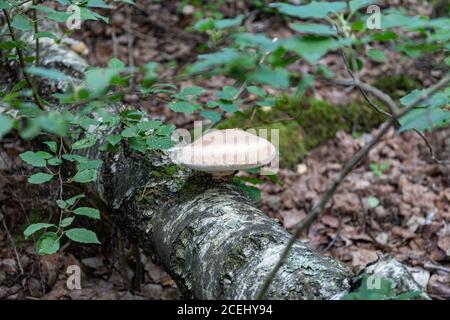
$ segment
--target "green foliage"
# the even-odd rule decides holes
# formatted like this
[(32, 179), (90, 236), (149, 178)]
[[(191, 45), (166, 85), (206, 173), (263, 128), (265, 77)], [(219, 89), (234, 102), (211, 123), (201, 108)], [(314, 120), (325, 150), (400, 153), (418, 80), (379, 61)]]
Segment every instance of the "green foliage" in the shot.
[(370, 163), (369, 166), (371, 170), (375, 177), (381, 177), (383, 173), (387, 171), (390, 167), (389, 163), (384, 163), (384, 162), (379, 164), (375, 163)]
[(53, 179), (53, 176), (55, 175), (44, 173), (37, 173), (30, 176), (27, 181), (32, 184), (40, 184), (48, 182)]
[(65, 230), (65, 234), (70, 240), (81, 243), (96, 244), (101, 244), (96, 235), (93, 231), (87, 229), (81, 228), (73, 228), (66, 231)]
[(368, 203), (371, 208), (375, 208), (379, 205), (379, 201), (377, 197), (371, 196), (368, 199)]
[(382, 277), (371, 276), (364, 274), (366, 275), (362, 275), (361, 283), (360, 287), (356, 290), (342, 297), (342, 300), (411, 300), (411, 299), (423, 297), (423, 292), (417, 291), (406, 292), (399, 294), (395, 294), (392, 286), (392, 282), (390, 279)]
[(14, 120), (10, 117), (2, 114), (0, 114), (0, 139), (5, 135), (12, 129), (14, 124)]
[(248, 197), (252, 199), (257, 203), (259, 204), (261, 200), (261, 192), (257, 185), (261, 183), (261, 180), (257, 178), (248, 178), (235, 176), (233, 179), (234, 184), (238, 186)]

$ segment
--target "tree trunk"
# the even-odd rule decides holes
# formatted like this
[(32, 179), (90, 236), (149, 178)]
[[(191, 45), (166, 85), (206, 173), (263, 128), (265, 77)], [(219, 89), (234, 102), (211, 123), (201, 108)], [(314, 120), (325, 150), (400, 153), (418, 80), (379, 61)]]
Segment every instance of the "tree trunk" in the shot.
[[(215, 180), (209, 175), (201, 174), (173, 165), (167, 156), (155, 152), (147, 157), (124, 152), (114, 158), (106, 156), (97, 189), (103, 198), (113, 209), (112, 217), (124, 230), (126, 234), (138, 242), (141, 248), (148, 253), (168, 271), (187, 297), (205, 299), (250, 299), (255, 296), (265, 277), (277, 261), (290, 234), (275, 221), (264, 214), (231, 183)], [(273, 283), (267, 298), (282, 299), (329, 299), (346, 293), (349, 288), (350, 273), (339, 261), (319, 255), (298, 240), (293, 250), (290, 258)]]

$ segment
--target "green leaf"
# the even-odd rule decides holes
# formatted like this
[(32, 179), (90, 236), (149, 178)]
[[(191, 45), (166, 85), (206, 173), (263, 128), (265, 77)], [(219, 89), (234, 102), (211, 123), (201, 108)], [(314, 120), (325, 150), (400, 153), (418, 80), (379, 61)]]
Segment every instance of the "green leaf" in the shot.
[(156, 129), (160, 127), (162, 123), (158, 120), (150, 120), (148, 121), (142, 121), (137, 124), (138, 128), (143, 131), (147, 131), (151, 129)]
[(88, 161), (90, 160), (86, 157), (80, 155), (74, 154), (64, 154), (63, 153), (62, 158), (68, 161), (75, 161), (79, 163), (82, 162)]
[(221, 120), (221, 114), (215, 111), (205, 110), (203, 110), (199, 113), (205, 118), (211, 120), (211, 122), (215, 123)]
[(424, 293), (420, 291), (412, 291), (408, 292), (402, 293), (394, 297), (394, 300), (410, 300), (414, 298), (423, 297), (424, 295)]
[(234, 113), (235, 112), (239, 110), (239, 107), (234, 103), (227, 101), (218, 101), (217, 103), (218, 107), (226, 112)]
[(158, 128), (155, 132), (156, 135), (163, 136), (168, 136), (172, 134), (176, 127), (172, 124), (168, 125), (163, 125)]
[(216, 94), (219, 99), (231, 101), (234, 100), (236, 95), (237, 95), (238, 91), (239, 90), (234, 87), (230, 86), (224, 86), (222, 90)]
[(40, 184), (45, 183), (53, 179), (53, 175), (45, 173), (36, 173), (28, 178), (28, 182), (32, 184)]
[(16, 5), (15, 1), (4, 0), (0, 0), (0, 9), (10, 9), (14, 7), (14, 5)]
[(0, 139), (5, 135), (12, 129), (14, 124), (14, 120), (10, 117), (2, 114), (0, 114)]
[(234, 177), (233, 181), (245, 194), (256, 202), (259, 203), (261, 200), (261, 190), (254, 186), (249, 185), (245, 184), (242, 180), (237, 177)]
[(26, 163), (35, 167), (44, 167), (46, 166), (46, 162), (45, 159), (34, 152), (30, 151), (26, 151), (26, 152), (20, 154), (19, 157)]
[(80, 12), (81, 20), (99, 20), (99, 19), (106, 23), (109, 23), (109, 19), (85, 7), (80, 7)]
[(138, 128), (135, 126), (125, 128), (121, 133), (121, 136), (127, 138), (129, 138), (137, 136), (138, 132)]
[(64, 209), (68, 207), (68, 205), (66, 201), (58, 199), (57, 201), (56, 199), (56, 202), (59, 208)]
[(260, 97), (265, 97), (266, 95), (265, 89), (254, 86), (249, 86), (248, 88), (247, 86), (247, 91)]
[(398, 132), (402, 132), (414, 129), (421, 131), (430, 130), (436, 127), (442, 126), (449, 123), (450, 119), (450, 111), (445, 111), (438, 107), (429, 107), (425, 108), (415, 108), (399, 119), (401, 126)]
[(57, 143), (53, 141), (44, 141), (43, 143), (47, 145), (49, 148), (51, 152), (56, 153), (57, 151)]
[(124, 70), (126, 66), (125, 65), (120, 59), (116, 58), (113, 58), (108, 61), (108, 68), (119, 71)]
[(333, 50), (338, 48), (343, 47), (351, 43), (350, 39), (337, 40), (328, 38), (308, 37), (301, 38), (290, 38), (283, 42), (283, 46), (286, 50), (295, 52), (302, 57), (308, 62), (312, 64), (316, 63), (320, 58), (330, 50)]
[(204, 89), (202, 87), (196, 86), (191, 86), (183, 89), (178, 93), (172, 96), (175, 98), (180, 99), (185, 99), (198, 97), (200, 95), (204, 92)]
[(352, 0), (349, 2), (349, 6), (351, 13), (355, 12), (359, 9), (367, 6), (375, 2), (375, 0)]
[(335, 29), (328, 25), (312, 23), (292, 23), (288, 26), (292, 29), (298, 32), (303, 33), (311, 34), (324, 35), (328, 36), (329, 35), (336, 35), (337, 33)]
[(96, 144), (96, 139), (93, 137), (88, 137), (79, 140), (72, 144), (71, 148), (72, 150), (76, 150), (83, 149), (91, 147)]
[(138, 136), (139, 137), (133, 137), (128, 139), (128, 141), (130, 148), (136, 151), (143, 153), (147, 150), (147, 147), (146, 138)]
[(76, 201), (85, 197), (85, 195), (84, 194), (81, 194), (77, 195), (65, 200), (69, 206), (70, 206), (74, 205)]
[(73, 220), (74, 222), (74, 217), (69, 217), (65, 218), (61, 221), (60, 226), (60, 227), (65, 228), (72, 224)]
[(313, 1), (306, 5), (301, 5), (297, 6), (284, 3), (274, 3), (269, 6), (275, 7), (282, 13), (288, 15), (300, 18), (325, 18), (329, 14), (338, 12), (343, 10), (347, 7), (346, 3), (341, 1), (329, 2), (324, 1), (320, 2)]
[(87, 207), (80, 207), (72, 211), (75, 213), (75, 214), (85, 216), (96, 219), (100, 219), (100, 213), (98, 209)]
[(258, 69), (249, 75), (249, 79), (256, 82), (269, 85), (276, 87), (280, 87), (284, 88), (288, 87), (290, 83), (289, 78), (289, 74), (287, 70), (283, 68), (278, 68), (272, 69), (267, 66), (262, 66)]
[(272, 52), (278, 45), (273, 40), (263, 33), (257, 33), (241, 32), (234, 35), (236, 44), (244, 48), (250, 47), (253, 48), (260, 48), (264, 52)]
[[(449, 97), (449, 93), (438, 92), (429, 98), (421, 102), (417, 107), (423, 107), (427, 106), (436, 107), (444, 107), (447, 103)], [(413, 101), (420, 97), (424, 91), (425, 90), (420, 90), (416, 89), (411, 92), (407, 95), (401, 98), (400, 101), (402, 105), (406, 106), (410, 105)]]
[(24, 234), (26, 240), (30, 235), (31, 235), (40, 230), (51, 227), (55, 226), (54, 224), (44, 223), (37, 223), (29, 225), (26, 229), (25, 229), (23, 234)]
[(374, 48), (367, 50), (367, 56), (372, 60), (378, 62), (387, 62), (388, 60), (383, 51), (376, 49), (372, 49)]
[(191, 65), (189, 69), (189, 73), (198, 73), (212, 68), (221, 66), (232, 62), (240, 58), (241, 54), (235, 49), (231, 48), (225, 48), (220, 51), (215, 53), (199, 55), (198, 57), (198, 61)]
[(16, 48), (27, 50), (28, 48), (24, 42), (18, 41), (8, 41), (10, 40), (6, 41), (0, 42), (0, 49), (9, 50)]
[(13, 27), (20, 30), (24, 31), (28, 31), (32, 30), (33, 26), (31, 22), (26, 15), (22, 14), (16, 14), (13, 19), (12, 24)]
[(173, 146), (173, 142), (172, 142), (170, 137), (166, 136), (152, 136), (147, 138), (147, 146), (152, 149), (168, 149), (172, 147)]
[(51, 133), (53, 133), (59, 136), (63, 136), (66, 134), (68, 126), (67, 125), (67, 121), (65, 117), (60, 112), (56, 111), (51, 111), (39, 117), (37, 120), (38, 125), (43, 129)]
[(158, 63), (153, 62), (149, 62), (143, 66), (144, 72), (144, 81), (143, 83), (145, 87), (147, 87), (155, 83), (158, 79), (158, 75), (157, 71), (158, 67)]
[(121, 135), (113, 134), (115, 135), (111, 135), (107, 136), (106, 140), (112, 145), (114, 146), (118, 144), (121, 140), (122, 139)]
[(237, 26), (241, 24), (244, 17), (243, 15), (238, 15), (237, 17), (230, 19), (223, 19), (214, 21), (214, 24), (217, 29), (223, 29), (232, 27)]
[(102, 0), (88, 0), (86, 5), (89, 7), (100, 8), (112, 8), (112, 6), (107, 4)]
[(196, 105), (186, 101), (179, 101), (175, 102), (172, 102), (168, 105), (171, 110), (175, 112), (181, 112), (190, 114), (194, 112), (196, 110), (200, 108), (200, 106), (198, 105)]
[(37, 253), (40, 255), (48, 255), (56, 253), (59, 250), (60, 246), (59, 238), (56, 232), (47, 232), (40, 237), (36, 244)]
[(371, 208), (375, 208), (379, 205), (379, 201), (377, 197), (371, 196), (368, 199), (368, 203)]
[(101, 244), (97, 237), (95, 233), (89, 230), (82, 228), (73, 228), (66, 231), (65, 234), (68, 238), (74, 241), (81, 243), (86, 243)]
[(97, 180), (97, 170), (93, 169), (85, 169), (87, 170), (82, 170), (77, 172), (75, 176), (73, 177), (73, 181), (80, 183), (85, 183), (92, 182)]
[(49, 165), (54, 166), (58, 166), (62, 163), (61, 159), (60, 159), (56, 157), (53, 157), (47, 160), (47, 161)]
[(48, 38), (52, 39), (56, 41), (58, 40), (58, 37), (54, 34), (50, 32), (45, 32), (46, 31), (42, 32), (38, 32), (34, 34), (34, 37), (35, 39), (40, 38)]
[(93, 68), (85, 72), (85, 84), (86, 88), (90, 89), (94, 96), (102, 94), (109, 86), (112, 78), (116, 75), (116, 71), (111, 69)]
[(211, 18), (205, 18), (207, 19), (202, 19), (198, 21), (194, 24), (193, 28), (201, 32), (203, 32), (214, 29), (215, 28), (215, 24), (213, 19)]
[(67, 80), (69, 79), (65, 74), (57, 70), (44, 68), (42, 67), (36, 67), (32, 66), (34, 67), (28, 67), (26, 70), (27, 72), (36, 76), (44, 78), (58, 81)]
[(39, 157), (43, 159), (47, 160), (53, 157), (50, 153), (43, 151), (38, 151), (37, 150), (36, 155)]
[(372, 39), (376, 41), (385, 41), (394, 40), (398, 38), (398, 37), (396, 33), (391, 31), (385, 31), (387, 32), (380, 33), (376, 33), (372, 35)]

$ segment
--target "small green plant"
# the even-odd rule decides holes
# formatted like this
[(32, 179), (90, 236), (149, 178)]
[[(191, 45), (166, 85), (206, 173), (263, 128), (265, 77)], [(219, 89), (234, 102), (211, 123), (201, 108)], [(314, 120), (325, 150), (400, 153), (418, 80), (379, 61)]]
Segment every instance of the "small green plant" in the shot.
[(375, 208), (379, 205), (380, 202), (378, 198), (374, 196), (370, 196), (368, 199), (368, 203), (370, 207), (370, 208), (374, 209)]
[(394, 292), (391, 280), (387, 278), (379, 277), (372, 275), (363, 274), (361, 278), (361, 284), (359, 288), (341, 298), (343, 300), (408, 300), (416, 298), (423, 297), (423, 292), (419, 291), (412, 291), (399, 294), (398, 295)]
[(370, 169), (376, 178), (377, 177), (381, 177), (383, 173), (385, 173), (390, 167), (389, 163), (379, 163), (381, 164), (374, 163), (370, 163), (369, 168), (370, 166)]

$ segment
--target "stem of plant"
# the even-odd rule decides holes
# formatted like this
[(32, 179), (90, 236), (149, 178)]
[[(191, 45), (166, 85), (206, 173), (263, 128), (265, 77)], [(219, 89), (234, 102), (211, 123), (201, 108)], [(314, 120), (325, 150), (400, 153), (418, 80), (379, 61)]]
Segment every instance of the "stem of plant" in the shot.
[[(40, 100), (38, 95), (37, 90), (33, 84), (31, 79), (26, 71), (26, 65), (23, 54), (22, 50), (18, 47), (16, 48), (19, 61), (19, 62), (25, 81), (32, 91), (33, 99), (38, 107), (43, 110), (46, 110), (45, 106), (44, 106)], [(13, 29), (10, 16), (7, 10), (6, 9), (2, 9), (3, 13), (4, 13), (8, 28), (11, 38), (14, 42), (17, 42), (17, 38)]]
[(305, 219), (302, 220), (296, 227), (293, 234), (286, 245), (278, 261), (266, 278), (255, 299), (262, 299), (266, 296), (271, 284), (280, 268), (281, 268), (288, 257), (291, 249), (300, 234), (317, 218), (340, 185), (349, 173), (356, 167), (358, 163), (366, 157), (370, 151), (382, 138), (395, 123), (403, 116), (413, 109), (416, 105), (425, 100), (437, 91), (446, 86), (450, 81), (450, 76), (448, 75), (433, 86), (426, 90), (418, 97), (412, 101), (397, 114), (392, 116), (388, 121), (384, 123), (376, 135), (348, 161), (339, 175), (335, 178)]
[[(39, 37), (37, 37), (37, 33), (39, 32), (39, 27), (38, 23), (37, 10), (35, 9), (33, 9), (33, 15), (35, 43), (35, 65), (38, 66), (40, 62), (40, 48)], [(33, 0), (33, 4), (34, 6), (37, 5), (37, 0)]]

